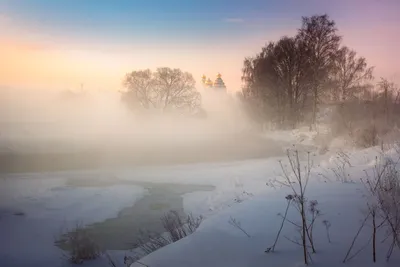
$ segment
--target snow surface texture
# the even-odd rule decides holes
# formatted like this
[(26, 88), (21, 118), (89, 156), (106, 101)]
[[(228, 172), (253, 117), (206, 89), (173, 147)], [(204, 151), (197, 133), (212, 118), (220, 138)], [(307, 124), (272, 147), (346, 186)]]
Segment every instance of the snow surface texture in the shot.
[(108, 218), (115, 217), (121, 209), (131, 206), (134, 202), (143, 196), (145, 192), (143, 188), (135, 186), (119, 185), (108, 187), (93, 188), (89, 187), (76, 188), (65, 185), (66, 181), (71, 174), (61, 173), (57, 174), (27, 174), (22, 177), (12, 175), (0, 180), (0, 267), (24, 266), (28, 263), (32, 266), (60, 266), (62, 253), (58, 248), (54, 246), (54, 242), (62, 230), (71, 229), (78, 223), (87, 224), (103, 221)]
[[(186, 193), (183, 197), (184, 210), (197, 215), (211, 216), (226, 208), (251, 197), (246, 192), (256, 195), (272, 189), (265, 186), (265, 181), (279, 174), (279, 168), (278, 159), (271, 159), (243, 161), (224, 163), (208, 163), (172, 166), (148, 167), (141, 167), (123, 170), (71, 171), (52, 173), (13, 174), (2, 174), (0, 181), (0, 236), (4, 242), (0, 242), (0, 266), (26, 266), (27, 262), (35, 266), (63, 266), (60, 258), (61, 252), (54, 244), (55, 237), (59, 234), (62, 228), (71, 228), (78, 221), (85, 223), (99, 222), (116, 216), (119, 211), (126, 207), (132, 206), (134, 202), (142, 197), (145, 192), (142, 188), (125, 184), (102, 187), (73, 187), (66, 185), (66, 180), (83, 178), (90, 179), (98, 179), (110, 177), (116, 177), (120, 180), (133, 181), (143, 181), (151, 183), (166, 183), (212, 185), (216, 187), (214, 191)], [(113, 259), (120, 262), (125, 252), (112, 252)], [(84, 266), (107, 266), (104, 261), (98, 262), (86, 262)], [(17, 216), (18, 212), (25, 215)]]
[[(272, 245), (281, 220), (276, 214), (284, 212), (286, 203), (284, 196), (289, 192), (284, 189), (276, 189), (266, 186), (266, 182), (282, 174), (278, 160), (285, 158), (270, 158), (265, 159), (220, 163), (208, 163), (153, 167), (140, 167), (135, 169), (99, 171), (85, 171), (15, 175), (5, 175), (4, 179), (0, 179), (0, 237), (0, 266), (46, 266), (64, 266), (59, 258), (61, 251), (53, 245), (54, 235), (59, 233), (61, 227), (80, 220), (89, 223), (113, 217), (123, 208), (131, 205), (145, 193), (142, 188), (125, 184), (96, 188), (73, 188), (65, 185), (65, 181), (70, 178), (112, 176), (120, 180), (186, 184), (215, 185), (215, 191), (197, 192), (185, 194), (183, 199), (185, 211), (208, 217), (195, 234), (156, 252), (140, 260), (151, 267), (162, 266), (301, 266), (301, 247), (286, 240), (285, 236), (296, 240), (297, 233), (290, 224), (286, 224), (274, 254), (264, 254), (265, 249)], [(309, 190), (309, 198), (318, 200), (323, 215), (315, 230), (317, 253), (313, 258), (316, 266), (339, 266), (364, 214), (365, 200), (361, 195), (362, 186), (358, 184), (344, 184), (336, 182), (331, 169), (335, 166), (336, 154), (332, 152), (315, 158), (316, 166)], [(352, 178), (357, 180), (364, 175), (363, 169), (372, 168), (379, 152), (376, 148), (348, 153), (352, 166), (348, 171)], [(352, 266), (368, 266), (371, 262), (370, 251), (367, 250), (348, 263)], [(287, 135), (295, 143), (301, 135), (306, 137), (303, 142), (311, 144), (315, 133), (302, 135), (302, 131), (294, 131)], [(332, 222), (331, 233), (332, 244), (327, 243), (325, 229), (321, 223), (324, 218)], [(231, 217), (235, 218), (249, 234), (250, 238), (228, 223)], [(120, 251), (110, 251), (111, 256), (122, 266), (123, 256), (130, 252)], [(103, 259), (87, 262), (83, 266), (109, 266)], [(378, 251), (379, 262), (383, 262), (384, 252)], [(366, 234), (358, 242), (358, 247), (365, 243)], [(398, 259), (393, 257), (390, 263), (396, 265)], [(296, 214), (292, 211), (289, 218), (296, 219)], [(25, 216), (15, 216), (22, 212)], [(325, 184), (326, 177), (331, 179)]]
[[(177, 267), (192, 266), (228, 266), (232, 267), (282, 266), (289, 267), (304, 266), (301, 247), (287, 239), (297, 240), (299, 236), (293, 225), (286, 222), (274, 253), (267, 253), (263, 252), (273, 244), (281, 219), (276, 214), (285, 212), (286, 204), (285, 196), (292, 191), (283, 188), (255, 198), (234, 206), (206, 219), (195, 233), (179, 241), (161, 249), (140, 260), (140, 262), (152, 267), (172, 266)], [(330, 267), (341, 266), (347, 251), (365, 215), (366, 208), (366, 200), (363, 196), (363, 186), (358, 183), (345, 183), (335, 182), (335, 177), (330, 173), (331, 182), (320, 178), (323, 172), (329, 179), (329, 170), (335, 159), (334, 155), (314, 169), (311, 182), (308, 189), (308, 200), (317, 199), (323, 216), (316, 223), (314, 231), (314, 237), (317, 253), (312, 255), (312, 266)], [(347, 263), (346, 266), (399, 266), (400, 258), (398, 251), (394, 253), (390, 261), (386, 262), (385, 257), (389, 244), (381, 244), (384, 233), (378, 232), (377, 264), (372, 262), (372, 244)], [(349, 154), (352, 167), (348, 167), (348, 174), (355, 180), (365, 177), (364, 170), (373, 168), (379, 153), (377, 147)], [(353, 253), (365, 245), (370, 237), (372, 230), (368, 223), (357, 240)], [(332, 225), (330, 229), (331, 243), (329, 243), (322, 220), (329, 220)], [(231, 217), (240, 222), (241, 226), (251, 237), (229, 224)], [(293, 221), (299, 221), (297, 211), (292, 208), (289, 213), (288, 218)], [(143, 266), (142, 264), (134, 263), (130, 267)], [(395, 153), (388, 152), (389, 156), (396, 157)], [(248, 173), (251, 180), (252, 173)]]
[(279, 159), (272, 157), (267, 159), (263, 159), (216, 163), (204, 163), (156, 167), (149, 168), (144, 167), (126, 170), (120, 170), (114, 171), (115, 176), (122, 180), (135, 181), (144, 181), (152, 183), (194, 184), (215, 186), (214, 191), (200, 191), (189, 193), (183, 195), (183, 202), (185, 211), (193, 213), (195, 215), (201, 215), (207, 217), (215, 214), (220, 211), (251, 198), (254, 196), (272, 191), (274, 190), (266, 186), (267, 181), (281, 174)]

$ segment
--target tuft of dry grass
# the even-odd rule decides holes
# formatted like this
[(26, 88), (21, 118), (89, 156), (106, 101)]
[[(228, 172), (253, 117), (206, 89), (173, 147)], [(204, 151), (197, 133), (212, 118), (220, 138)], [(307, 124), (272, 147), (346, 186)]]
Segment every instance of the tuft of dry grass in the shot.
[(102, 254), (101, 250), (91, 237), (87, 229), (80, 223), (76, 223), (75, 227), (70, 230), (61, 231), (60, 235), (55, 242), (58, 246), (65, 248), (68, 252), (68, 255), (65, 255), (71, 263), (80, 264), (88, 260), (92, 260), (98, 258)]
[(151, 253), (167, 245), (175, 242), (195, 232), (203, 220), (203, 216), (196, 217), (191, 214), (187, 215), (186, 217), (181, 215), (176, 211), (172, 210), (167, 213), (161, 218), (162, 224), (165, 230), (165, 234), (156, 234), (148, 232), (141, 232), (139, 239), (135, 246), (136, 247), (140, 248), (144, 255), (143, 256)]

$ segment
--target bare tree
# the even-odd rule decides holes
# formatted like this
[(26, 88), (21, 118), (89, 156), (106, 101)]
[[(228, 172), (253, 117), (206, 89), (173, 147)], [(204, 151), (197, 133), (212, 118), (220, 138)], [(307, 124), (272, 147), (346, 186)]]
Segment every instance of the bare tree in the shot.
[(148, 109), (155, 106), (157, 99), (157, 95), (154, 89), (155, 82), (151, 70), (148, 69), (144, 70), (134, 71), (126, 75), (123, 81), (123, 85), (127, 88), (127, 92), (123, 93), (122, 97), (124, 101), (128, 103), (131, 108), (142, 107)]
[(192, 112), (200, 108), (201, 102), (200, 93), (195, 90), (195, 81), (192, 75), (187, 72), (183, 72), (179, 69), (173, 69), (164, 67), (156, 69), (156, 72), (152, 72), (149, 69), (145, 70), (134, 71), (127, 74), (123, 82), (124, 85), (127, 90), (122, 93), (122, 100), (132, 108), (157, 109), (162, 111), (177, 110), (187, 112)]
[(268, 119), (272, 120), (276, 118), (281, 108), (281, 97), (280, 92), (275, 85), (277, 84), (274, 66), (274, 59), (273, 52), (275, 45), (274, 43), (270, 43), (261, 49), (261, 52), (254, 57), (249, 57), (244, 60), (244, 65), (242, 69), (242, 82), (244, 83), (243, 92), (243, 98), (248, 104), (249, 110), (253, 118), (263, 123)]
[[(257, 108), (266, 114), (272, 115), (275, 122), (281, 126), (289, 125), (294, 127), (296, 123), (304, 119), (310, 108), (312, 109), (312, 118), (311, 125), (315, 125), (318, 105), (324, 92), (327, 88), (332, 87), (335, 67), (335, 62), (341, 39), (337, 34), (335, 22), (326, 15), (318, 15), (302, 18), (302, 25), (295, 37), (284, 37), (276, 42), (271, 42), (262, 48), (261, 52), (255, 56), (246, 58), (244, 62), (242, 80), (244, 84), (243, 95), (245, 99), (249, 99), (254, 103), (258, 103)], [(254, 101), (256, 97), (259, 101)]]
[[(262, 48), (262, 50), (255, 58), (246, 58), (244, 62), (242, 81), (246, 84), (243, 91), (243, 97), (250, 99), (258, 99), (259, 103), (258, 107), (267, 114), (274, 114), (275, 121), (281, 126), (288, 126), (295, 127), (296, 123), (300, 120), (302, 108), (304, 108), (305, 100), (307, 95), (309, 76), (309, 71), (304, 46), (297, 38), (291, 37), (283, 37), (278, 42), (269, 44)], [(268, 110), (264, 107), (269, 107), (273, 110)]]
[(154, 75), (155, 85), (156, 90), (158, 97), (158, 104), (160, 108), (164, 110), (176, 108), (186, 108), (192, 110), (200, 105), (200, 94), (195, 89), (195, 81), (192, 75), (187, 72), (183, 72), (179, 69), (173, 69), (164, 67), (162, 68), (158, 68)]
[(242, 75), (241, 79), (244, 84), (243, 93), (243, 95), (249, 97), (254, 91), (252, 90), (255, 83), (255, 58), (251, 57), (246, 57), (243, 63), (242, 71)]
[(277, 73), (278, 80), (278, 84), (282, 89), (283, 102), (290, 124), (294, 128), (296, 123), (299, 119), (298, 116), (301, 112), (300, 106), (306, 102), (303, 101), (308, 91), (309, 79), (309, 67), (305, 48), (302, 42), (297, 38), (292, 38), (284, 37), (277, 43), (275, 48), (276, 64), (275, 68)]
[(386, 121), (386, 123), (388, 126), (390, 122), (390, 118), (391, 104), (397, 102), (398, 95), (396, 92), (396, 88), (395, 84), (384, 78), (381, 78), (380, 82), (378, 82), (379, 98), (382, 99), (383, 109)]
[(311, 82), (313, 105), (312, 119), (310, 127), (316, 124), (317, 109), (323, 90), (326, 89), (326, 85), (330, 82), (332, 71), (334, 67), (336, 55), (342, 38), (337, 33), (337, 29), (334, 21), (329, 19), (329, 15), (326, 14), (322, 15), (316, 15), (309, 17), (302, 17), (302, 26), (298, 32), (298, 37), (304, 44), (307, 50), (308, 60), (311, 67)]
[(353, 50), (351, 50), (345, 46), (338, 50), (335, 63), (336, 67), (336, 80), (338, 84), (339, 90), (336, 95), (336, 100), (339, 100), (339, 95), (342, 102), (349, 98), (354, 97), (358, 93), (368, 86), (367, 82), (373, 79), (373, 67), (367, 67), (367, 63), (365, 57), (356, 57), (356, 52)]

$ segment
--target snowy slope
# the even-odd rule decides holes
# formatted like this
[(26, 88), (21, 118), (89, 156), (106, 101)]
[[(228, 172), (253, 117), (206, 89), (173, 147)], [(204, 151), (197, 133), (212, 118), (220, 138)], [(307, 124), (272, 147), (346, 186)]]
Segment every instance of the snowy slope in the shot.
[[(288, 192), (285, 188), (271, 188), (265, 184), (281, 174), (278, 158), (218, 163), (208, 163), (126, 169), (31, 174), (27, 175), (6, 175), (5, 179), (0, 180), (0, 235), (10, 242), (0, 242), (0, 266), (24, 266), (28, 261), (34, 266), (60, 266), (60, 252), (53, 244), (54, 236), (66, 222), (67, 217), (72, 224), (78, 219), (88, 223), (114, 217), (123, 207), (130, 206), (145, 193), (142, 188), (124, 184), (105, 187), (87, 188), (73, 188), (66, 186), (65, 181), (72, 178), (108, 176), (128, 181), (143, 181), (151, 183), (166, 183), (212, 185), (216, 188), (212, 191), (187, 193), (183, 197), (184, 211), (205, 215), (207, 218), (195, 234), (154, 253), (140, 260), (151, 266), (297, 266), (302, 264), (301, 248), (284, 238), (296, 239), (297, 233), (292, 225), (285, 224), (275, 254), (267, 254), (263, 251), (272, 244), (281, 221), (276, 214), (284, 212), (286, 204), (284, 197)], [(317, 199), (323, 214), (315, 229), (317, 252), (313, 257), (316, 266), (339, 266), (364, 214), (365, 202), (361, 192), (363, 188), (360, 184), (346, 184), (338, 183), (331, 169), (336, 167), (337, 158), (333, 151), (325, 155), (316, 157), (312, 183), (309, 189), (309, 199)], [(379, 153), (379, 149), (373, 148), (365, 150), (348, 152), (352, 166), (347, 171), (355, 181), (364, 176), (364, 169), (372, 168)], [(370, 248), (348, 263), (351, 267), (371, 263)], [(331, 233), (332, 245), (327, 242), (325, 230), (321, 222), (325, 218), (332, 223)], [(242, 232), (228, 223), (231, 217), (238, 220), (251, 237), (249, 238)], [(87, 262), (84, 266), (96, 267), (109, 266), (102, 258), (97, 261)], [(125, 253), (130, 252), (118, 251), (110, 252), (114, 259), (120, 263)], [(363, 245), (369, 236), (367, 231), (359, 240), (356, 250)], [(383, 262), (386, 247), (377, 253), (379, 261)], [(396, 266), (398, 258), (393, 257), (388, 266)], [(14, 216), (15, 212), (23, 212), (26, 216)], [(291, 219), (296, 220), (296, 214), (291, 210)], [(313, 143), (311, 135), (307, 142)]]
[[(245, 191), (255, 195), (272, 189), (264, 187), (266, 177), (275, 177), (279, 171), (278, 160), (268, 159), (231, 162), (223, 163), (205, 163), (173, 166), (141, 167), (123, 170), (119, 169), (110, 170), (72, 171), (49, 173), (2, 174), (0, 181), (0, 249), (0, 266), (25, 266), (28, 262), (33, 266), (60, 266), (64, 263), (60, 260), (61, 251), (54, 244), (55, 236), (59, 235), (61, 228), (71, 228), (77, 221), (85, 223), (101, 222), (106, 219), (115, 217), (123, 208), (131, 206), (147, 192), (142, 187), (130, 185), (121, 181), (157, 183), (214, 185), (216, 190), (210, 191), (188, 193), (182, 196), (185, 211), (206, 216), (217, 213), (221, 210), (235, 204), (235, 199), (243, 200), (252, 197), (242, 193)], [(76, 187), (68, 185), (68, 181), (79, 179), (99, 181), (110, 177), (115, 177), (122, 182), (111, 186), (97, 187)], [(86, 262), (85, 266), (109, 266), (104, 262)], [(120, 261), (125, 252), (113, 252), (114, 259)], [(19, 217), (18, 213), (24, 214)], [(249, 172), (253, 173), (250, 177)]]
[[(286, 204), (285, 195), (291, 192), (283, 188), (254, 198), (234, 206), (206, 219), (197, 231), (192, 235), (142, 258), (140, 262), (152, 267), (172, 266), (177, 267), (192, 266), (223, 266), (238, 267), (249, 266), (253, 267), (262, 266), (304, 266), (301, 247), (288, 239), (295, 240), (300, 236), (293, 225), (286, 223), (274, 253), (264, 253), (266, 249), (272, 245), (282, 219), (276, 214), (285, 212)], [(313, 266), (322, 266), (326, 267), (341, 266), (347, 251), (366, 213), (366, 200), (363, 196), (364, 186), (357, 182), (360, 178), (365, 177), (364, 170), (371, 170), (379, 153), (377, 148), (349, 153), (350, 160), (352, 167), (348, 167), (347, 173), (357, 183), (344, 183), (336, 182), (333, 173), (329, 168), (335, 168), (335, 155), (315, 168), (312, 174), (312, 181), (308, 189), (308, 200), (318, 199), (320, 209), (323, 214), (316, 223), (314, 234), (317, 253), (312, 255)], [(345, 264), (349, 266), (400, 266), (400, 255), (396, 250), (388, 264), (385, 260), (386, 253), (390, 242), (380, 243), (384, 236), (384, 232), (378, 232), (377, 264), (372, 263), (371, 245), (368, 246), (355, 257)], [(358, 238), (352, 254), (363, 247), (368, 241), (372, 232), (369, 221)], [(330, 229), (331, 242), (329, 244), (325, 227), (321, 222), (328, 219), (332, 225)], [(250, 237), (229, 223), (232, 217), (240, 222), (242, 228), (248, 233)], [(298, 222), (297, 211), (291, 208), (288, 217), (292, 221)], [(396, 153), (388, 153), (388, 156), (397, 157)], [(144, 266), (137, 262), (131, 267)], [(321, 178), (321, 173), (330, 180)]]
[(236, 203), (235, 199), (240, 201), (250, 198), (255, 195), (273, 190), (265, 186), (265, 182), (272, 178), (277, 176), (280, 172), (278, 158), (266, 158), (268, 159), (249, 160), (228, 162), (208, 163), (153, 167), (141, 167), (133, 169), (121, 170), (115, 170), (114, 175), (122, 180), (135, 181), (144, 181), (152, 183), (159, 183), (188, 184), (211, 185), (216, 188), (212, 191), (201, 191), (183, 194), (185, 211), (194, 213), (194, 214), (206, 216), (214, 214)]

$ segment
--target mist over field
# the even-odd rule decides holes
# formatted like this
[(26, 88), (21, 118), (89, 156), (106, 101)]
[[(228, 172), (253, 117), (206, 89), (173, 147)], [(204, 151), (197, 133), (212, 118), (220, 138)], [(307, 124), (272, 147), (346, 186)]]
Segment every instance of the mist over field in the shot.
[(17, 130), (24, 130), (26, 137), (39, 137), (49, 136), (57, 138), (62, 136), (69, 137), (90, 135), (99, 136), (106, 134), (136, 134), (144, 137), (155, 135), (162, 136), (170, 134), (186, 135), (189, 139), (193, 136), (204, 136), (210, 134), (238, 132), (248, 127), (249, 123), (244, 116), (241, 105), (236, 100), (234, 96), (227, 95), (223, 92), (202, 92), (202, 103), (207, 112), (207, 118), (186, 118), (178, 114), (165, 115), (160, 111), (156, 110), (136, 115), (129, 110), (121, 101), (121, 94), (117, 90), (101, 91), (92, 91), (28, 90), (6, 88), (2, 90), (0, 112), (0, 121), (3, 126), (1, 131), (4, 136), (8, 133), (18, 134)]
[(2, 0), (0, 7), (0, 267), (59, 267), (83, 265), (87, 267), (158, 266), (190, 267), (339, 266), (400, 267), (400, 68), (400, 37), (400, 1), (344, 1), (270, 1), (260, 0), (238, 1), (127, 1), (32, 1)]
[(114, 166), (118, 165), (128, 166), (134, 164), (178, 163), (197, 161), (209, 161), (250, 157), (257, 157), (271, 152), (264, 149), (268, 144), (261, 138), (256, 138), (251, 122), (246, 116), (242, 105), (235, 96), (211, 90), (202, 92), (202, 107), (206, 113), (204, 117), (186, 116), (178, 114), (166, 114), (158, 110), (151, 110), (144, 113), (134, 113), (121, 102), (121, 93), (117, 91), (106, 91), (84, 90), (66, 91), (56, 90), (2, 89), (7, 92), (1, 97), (0, 138), (0, 150), (3, 170), (46, 170), (56, 162), (60, 169)]

